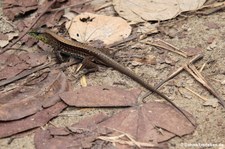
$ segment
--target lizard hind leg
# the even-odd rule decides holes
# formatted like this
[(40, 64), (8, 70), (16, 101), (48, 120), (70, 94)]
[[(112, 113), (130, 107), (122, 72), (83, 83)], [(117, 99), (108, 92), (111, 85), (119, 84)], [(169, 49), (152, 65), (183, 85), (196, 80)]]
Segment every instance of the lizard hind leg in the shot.
[(78, 67), (76, 71), (76, 73), (83, 69), (84, 70), (83, 74), (86, 75), (86, 74), (99, 71), (99, 67), (92, 61), (93, 59), (93, 57), (88, 57), (84, 58), (82, 62)]

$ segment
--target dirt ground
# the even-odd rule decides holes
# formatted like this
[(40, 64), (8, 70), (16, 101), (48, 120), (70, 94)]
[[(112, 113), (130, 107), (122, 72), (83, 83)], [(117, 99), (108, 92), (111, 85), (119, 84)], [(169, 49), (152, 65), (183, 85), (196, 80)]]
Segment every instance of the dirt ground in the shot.
[[(171, 26), (167, 31), (168, 35), (161, 33), (151, 36), (154, 38), (159, 38), (172, 44), (181, 49), (194, 48), (199, 48), (203, 50), (204, 58), (196, 63), (195, 66), (200, 69), (205, 62), (206, 64), (203, 70), (203, 74), (220, 94), (225, 98), (225, 88), (224, 84), (225, 80), (225, 10), (224, 12), (219, 12), (206, 16), (199, 15), (187, 16), (186, 19), (181, 19), (169, 21), (163, 24), (166, 26)], [(176, 148), (204, 148), (208, 147), (217, 149), (225, 149), (225, 111), (220, 104), (218, 107), (204, 106), (204, 100), (203, 100), (184, 88), (189, 88), (204, 97), (208, 99), (214, 98), (208, 91), (187, 73), (184, 71), (159, 89), (164, 93), (178, 105), (192, 114), (193, 114), (197, 121), (197, 128), (193, 134), (182, 137), (175, 137), (168, 142), (171, 149)], [(189, 60), (173, 53), (156, 49), (149, 46), (148, 48), (144, 49), (146, 52), (156, 56), (157, 64), (155, 65), (144, 65), (136, 67), (135, 70), (139, 75), (143, 75), (143, 77), (153, 84), (157, 84), (159, 81), (164, 79), (175, 70)], [(88, 75), (87, 80), (89, 85), (101, 84), (114, 85), (115, 82), (123, 84), (118, 86), (129, 88), (136, 87), (141, 87), (130, 79), (111, 69), (107, 69), (106, 71)], [(63, 112), (60, 116), (52, 120), (51, 123), (56, 126), (68, 126), (86, 117), (100, 112), (113, 113), (116, 109), (79, 109), (70, 107)], [(33, 139), (33, 133), (31, 132), (12, 139), (12, 137), (3, 139), (0, 140), (0, 149), (21, 149), (23, 148), (30, 149), (34, 148)], [(11, 27), (2, 20), (0, 20), (0, 30), (6, 30)], [(176, 62), (175, 65), (160, 62), (164, 57)], [(156, 100), (159, 98), (153, 94), (146, 100)], [(185, 36), (180, 38), (178, 34), (173, 35), (174, 33), (178, 33), (181, 32), (185, 34)], [(73, 84), (76, 88), (80, 87), (79, 83), (73, 80)], [(0, 11), (0, 15), (2, 15), (1, 9)], [(133, 48), (132, 52), (136, 52)]]

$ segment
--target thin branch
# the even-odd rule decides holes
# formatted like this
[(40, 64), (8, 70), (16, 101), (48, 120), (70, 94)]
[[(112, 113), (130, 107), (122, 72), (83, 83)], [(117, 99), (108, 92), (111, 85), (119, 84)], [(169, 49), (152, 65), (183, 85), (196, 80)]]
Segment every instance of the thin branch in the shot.
[[(140, 42), (142, 43), (153, 46), (155, 47), (164, 49), (178, 54), (186, 58), (188, 57), (186, 52), (182, 51), (170, 44), (166, 42), (161, 40), (156, 40), (158, 41), (148, 42)], [(158, 43), (159, 42), (161, 43)]]
[(208, 99), (195, 92), (189, 88), (187, 87), (184, 88), (189, 91), (198, 97), (205, 101), (209, 100)]
[(47, 65), (42, 65), (33, 69), (24, 71), (18, 75), (14, 77), (10, 78), (6, 80), (0, 81), (0, 87), (3, 86), (7, 85), (23, 78), (38, 71), (46, 68), (49, 67), (53, 66), (55, 64), (45, 64)]

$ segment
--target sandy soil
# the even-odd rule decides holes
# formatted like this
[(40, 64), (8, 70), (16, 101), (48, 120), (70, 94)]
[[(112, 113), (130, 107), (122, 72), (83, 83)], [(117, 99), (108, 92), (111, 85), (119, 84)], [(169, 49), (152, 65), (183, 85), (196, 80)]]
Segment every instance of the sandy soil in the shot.
[[(207, 63), (203, 71), (204, 76), (206, 76), (216, 90), (225, 98), (225, 86), (221, 83), (225, 81), (225, 41), (224, 43), (225, 35), (225, 12), (219, 12), (206, 16), (188, 16), (187, 19), (179, 20), (178, 24), (175, 20), (167, 22), (169, 27), (172, 24), (168, 32), (175, 30), (178, 32), (184, 30), (185, 36), (184, 38), (179, 38), (176, 36), (173, 38), (161, 33), (153, 36), (155, 38), (159, 38), (168, 42), (182, 49), (190, 47), (195, 48), (197, 47), (203, 49), (205, 57), (194, 65), (200, 68), (205, 63)], [(225, 148), (225, 111), (220, 105), (215, 108), (208, 106), (204, 106), (204, 101), (183, 87), (187, 87), (193, 90), (202, 96), (208, 99), (214, 98), (212, 95), (186, 72), (183, 72), (167, 83), (160, 90), (172, 99), (179, 106), (193, 114), (197, 121), (198, 126), (193, 134), (182, 137), (183, 138), (176, 137), (170, 140), (169, 143), (171, 149), (176, 148), (200, 148), (200, 146), (213, 145), (213, 148)], [(187, 59), (173, 53), (165, 51), (161, 51), (157, 49), (149, 47), (143, 50), (156, 56), (158, 64), (154, 65), (145, 65), (135, 68), (137, 73), (141, 74), (153, 84), (155, 84), (159, 81), (164, 79), (172, 72), (187, 61)], [(112, 85), (116, 82), (121, 82), (125, 84), (120, 86), (129, 88), (136, 87), (140, 87), (136, 83), (112, 69), (108, 69), (104, 72), (101, 72), (87, 76), (88, 85), (103, 84)], [(86, 117), (102, 111), (108, 113), (113, 113), (115, 109), (85, 109), (69, 108), (63, 112), (66, 115), (62, 115), (57, 118), (50, 122), (56, 126), (68, 126)], [(34, 148), (33, 139), (33, 133), (25, 133), (27, 134), (14, 138), (6, 138), (0, 140), (0, 149), (13, 148), (21, 149), (23, 148), (30, 149)], [(169, 65), (165, 63), (159, 63), (164, 56), (171, 59), (177, 61), (174, 66)], [(1, 31), (11, 29), (3, 20), (0, 20), (0, 25)], [(152, 95), (147, 100), (156, 100), (158, 96)], [(211, 24), (215, 23), (218, 27), (213, 28), (207, 27)], [(73, 85), (77, 87), (81, 86), (74, 80)], [(213, 44), (210, 44), (210, 40), (214, 38)], [(212, 49), (209, 48), (211, 45)], [(69, 112), (70, 116), (67, 115)]]

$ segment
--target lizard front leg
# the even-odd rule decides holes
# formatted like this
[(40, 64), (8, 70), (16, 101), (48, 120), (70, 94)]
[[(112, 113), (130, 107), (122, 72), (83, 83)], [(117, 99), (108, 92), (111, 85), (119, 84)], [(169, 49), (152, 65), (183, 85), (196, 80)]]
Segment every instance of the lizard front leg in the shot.
[(59, 50), (55, 50), (54, 52), (56, 56), (57, 62), (58, 63), (62, 63), (68, 60), (68, 56), (67, 58), (65, 54), (64, 56)]

